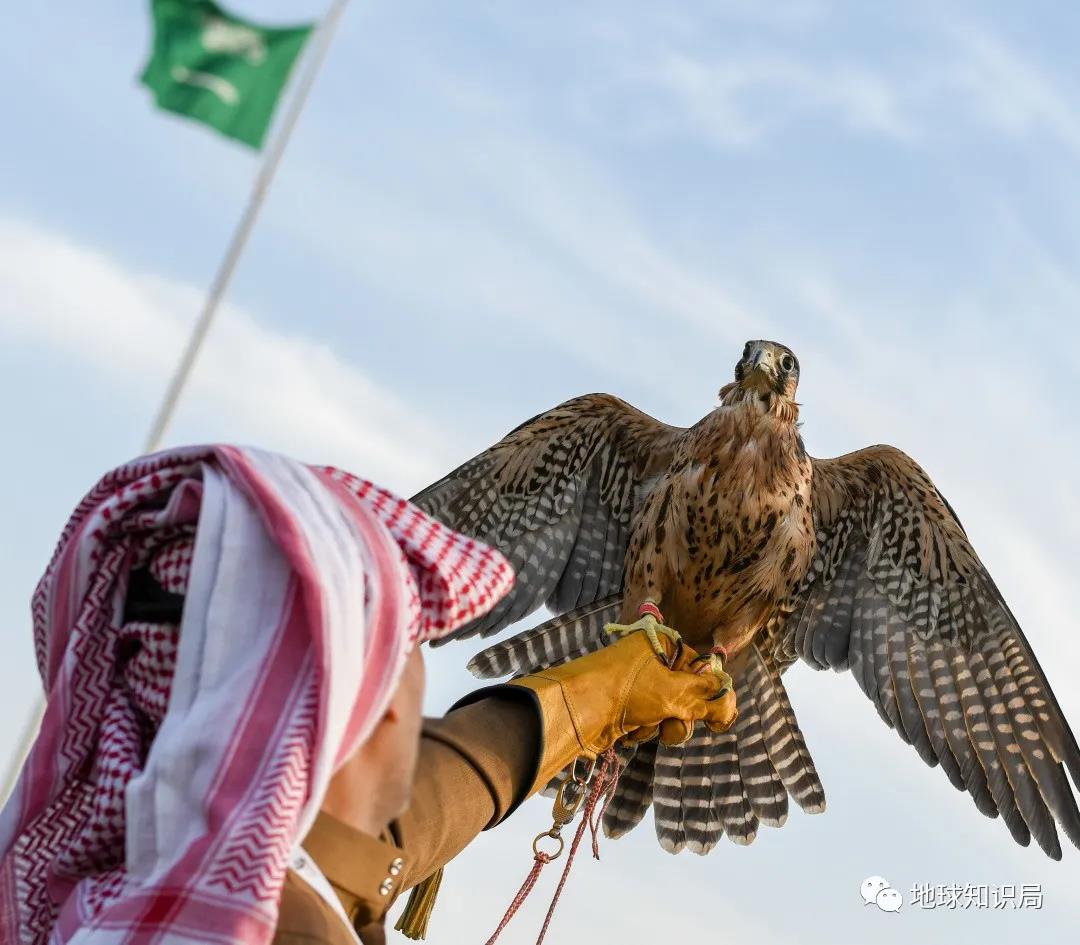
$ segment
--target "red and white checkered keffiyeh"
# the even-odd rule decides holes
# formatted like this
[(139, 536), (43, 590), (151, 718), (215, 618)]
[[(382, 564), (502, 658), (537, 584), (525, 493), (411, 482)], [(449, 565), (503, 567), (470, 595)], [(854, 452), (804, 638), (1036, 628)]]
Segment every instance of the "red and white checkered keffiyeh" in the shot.
[[(387, 707), (409, 651), (416, 643), (444, 635), (491, 608), (513, 585), (513, 570), (497, 552), (447, 529), (404, 500), (352, 475), (248, 449), (215, 446), (174, 450), (138, 460), (107, 475), (77, 507), (33, 599), (36, 654), (48, 697), (42, 727), (0, 821), (0, 941), (7, 943), (263, 943), (272, 938), (287, 858), (314, 820), (332, 773), (369, 735)], [(129, 574), (143, 567), (184, 600), (181, 625), (123, 621)]]

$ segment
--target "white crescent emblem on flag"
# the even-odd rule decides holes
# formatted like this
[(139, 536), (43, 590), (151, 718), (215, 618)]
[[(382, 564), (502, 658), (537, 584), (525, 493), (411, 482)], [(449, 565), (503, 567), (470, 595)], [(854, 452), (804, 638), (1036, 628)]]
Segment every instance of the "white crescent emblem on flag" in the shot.
[(181, 83), (205, 89), (216, 95), (223, 103), (231, 106), (238, 104), (240, 97), (239, 92), (235, 85), (222, 77), (207, 72), (191, 70), (181, 65), (175, 65), (171, 71), (171, 75), (174, 80)]
[(243, 55), (251, 65), (258, 66), (267, 58), (267, 47), (262, 35), (258, 31), (247, 26), (216, 17), (207, 17), (203, 22), (203, 28), (200, 36), (203, 47), (210, 52), (221, 52), (230, 54)]

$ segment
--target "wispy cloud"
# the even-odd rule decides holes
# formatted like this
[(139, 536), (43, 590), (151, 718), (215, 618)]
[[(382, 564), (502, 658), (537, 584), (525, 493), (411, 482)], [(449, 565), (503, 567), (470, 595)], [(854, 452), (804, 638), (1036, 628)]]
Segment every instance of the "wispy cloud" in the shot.
[[(661, 95), (664, 110), (676, 121), (686, 121), (718, 145), (737, 148), (753, 145), (794, 121), (807, 117), (837, 122), (851, 131), (906, 142), (917, 136), (916, 127), (906, 113), (902, 90), (894, 80), (861, 64), (820, 63), (772, 54), (704, 56), (683, 50), (669, 50), (636, 71), (639, 79)], [(654, 115), (654, 130), (672, 131), (671, 123)]]
[(605, 165), (580, 148), (535, 135), (523, 124), (511, 131), (483, 126), (446, 143), (436, 159), (440, 182), (448, 177), (484, 192), (484, 212), (461, 212), (443, 188), (420, 195), (384, 189), (321, 160), (305, 171), (333, 184), (313, 198), (308, 213), (291, 221), (297, 238), (317, 248), (322, 259), (392, 293), (399, 310), (419, 312), (428, 320), (452, 318), (500, 338), (517, 338), (560, 357), (544, 369), (557, 375), (576, 375), (587, 388), (625, 374), (625, 365), (647, 361), (650, 369), (632, 374), (638, 392), (673, 399), (685, 379), (677, 346), (655, 344), (656, 337), (674, 331), (699, 338), (723, 352), (736, 351), (764, 320), (739, 297), (716, 267), (705, 265), (658, 238)]
[[(381, 388), (318, 341), (266, 328), (242, 309), (226, 305), (214, 327), (181, 404), (180, 429), (198, 429), (205, 438), (252, 441), (314, 461), (330, 461), (350, 466), (401, 490), (422, 485), (451, 461), (444, 435), (393, 394)], [(118, 262), (42, 228), (8, 219), (0, 221), (0, 282), (5, 289), (0, 306), (0, 335), (8, 344), (70, 357), (106, 378), (128, 396), (144, 400), (148, 419), (174, 366), (203, 296), (200, 289), (146, 273), (132, 272)]]
[(991, 127), (1010, 136), (1019, 137), (1041, 134), (1051, 137), (1074, 153), (1080, 152), (1080, 109), (1076, 104), (1079, 87), (1051, 74), (1016, 48), (976, 23), (952, 24), (947, 31), (960, 55), (952, 65), (944, 66), (945, 81), (970, 102), (977, 115)]
[(594, 90), (605, 102), (635, 89), (640, 99), (628, 126), (656, 138), (682, 133), (690, 139), (703, 136), (719, 148), (741, 150), (762, 146), (794, 125), (808, 121), (825, 122), (852, 133), (905, 145), (922, 144), (959, 121), (969, 120), (993, 132), (1015, 138), (1044, 134), (1075, 153), (1080, 149), (1080, 111), (1076, 84), (1044, 67), (979, 21), (913, 7), (905, 16), (912, 53), (901, 57), (875, 58), (872, 54), (837, 57), (815, 48), (823, 36), (836, 29), (837, 10), (830, 17), (818, 6), (757, 23), (770, 41), (703, 40), (697, 18), (674, 16), (661, 19), (662, 29), (627, 55), (628, 33), (607, 35), (608, 49), (621, 71), (617, 92), (609, 83)]

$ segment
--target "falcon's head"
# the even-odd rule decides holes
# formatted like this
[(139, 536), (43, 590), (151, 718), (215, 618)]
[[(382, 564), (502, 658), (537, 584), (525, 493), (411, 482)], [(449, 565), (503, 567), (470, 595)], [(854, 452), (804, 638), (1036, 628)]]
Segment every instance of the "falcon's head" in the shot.
[(776, 394), (788, 399), (794, 399), (799, 379), (799, 362), (793, 352), (785, 346), (776, 342), (764, 340), (753, 340), (746, 343), (740, 359), (735, 367), (735, 382), (744, 391)]
[(735, 380), (721, 388), (720, 395), (722, 404), (753, 403), (784, 418), (794, 421), (798, 415), (798, 406), (794, 401), (799, 379), (799, 363), (793, 352), (780, 343), (764, 340), (753, 340), (746, 343), (741, 357), (735, 367)]

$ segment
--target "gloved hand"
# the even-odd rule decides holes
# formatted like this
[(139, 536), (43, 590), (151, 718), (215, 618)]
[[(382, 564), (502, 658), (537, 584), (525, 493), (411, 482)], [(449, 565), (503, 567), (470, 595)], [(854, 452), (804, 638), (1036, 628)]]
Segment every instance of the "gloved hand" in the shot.
[(702, 666), (696, 651), (663, 635), (659, 638), (669, 665), (663, 663), (645, 633), (639, 630), (584, 657), (512, 681), (507, 685), (527, 688), (536, 695), (543, 719), (543, 750), (534, 790), (541, 788), (571, 762), (582, 756), (593, 759), (622, 739), (642, 742), (658, 735), (665, 745), (678, 745), (689, 739), (696, 721), (705, 721), (713, 731), (726, 731), (737, 718), (735, 692), (710, 671), (692, 672), (692, 665)]

